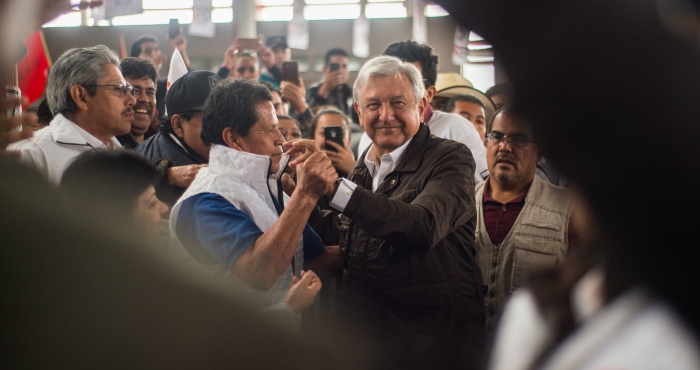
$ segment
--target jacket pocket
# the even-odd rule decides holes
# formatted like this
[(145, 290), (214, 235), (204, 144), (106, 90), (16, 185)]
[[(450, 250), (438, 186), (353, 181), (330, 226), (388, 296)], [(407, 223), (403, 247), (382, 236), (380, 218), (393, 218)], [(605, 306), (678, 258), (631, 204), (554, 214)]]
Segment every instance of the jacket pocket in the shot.
[(557, 266), (563, 256), (563, 244), (554, 240), (530, 236), (514, 235), (514, 241), (515, 245), (514, 252), (513, 268), (509, 290), (512, 292), (526, 283), (529, 276), (535, 271)]

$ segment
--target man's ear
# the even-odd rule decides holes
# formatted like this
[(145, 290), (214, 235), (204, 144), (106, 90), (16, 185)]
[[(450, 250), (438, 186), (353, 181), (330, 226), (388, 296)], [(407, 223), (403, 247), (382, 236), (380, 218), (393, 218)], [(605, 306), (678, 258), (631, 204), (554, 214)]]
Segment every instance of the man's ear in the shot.
[(229, 147), (240, 151), (244, 151), (240, 145), (239, 142), (240, 137), (236, 131), (230, 127), (224, 129), (222, 134), (222, 138), (224, 142)]
[(353, 104), (355, 112), (357, 113), (360, 126), (364, 128), (362, 116), (360, 110), (361, 110), (359, 104), (356, 102), (353, 103)]
[(423, 120), (425, 110), (428, 104), (428, 101), (426, 97), (423, 97), (419, 102), (418, 107), (420, 115), (420, 121), (424, 123)]
[(435, 86), (431, 86), (431, 87), (426, 88), (424, 96), (427, 100), (428, 105), (429, 104), (431, 103), (434, 96), (436, 95), (437, 91)]
[(74, 85), (70, 87), (69, 93), (71, 97), (79, 109), (85, 111), (88, 109), (89, 104), (87, 98), (88, 98), (88, 94), (87, 90), (83, 87), (78, 85)]
[(184, 138), (184, 130), (182, 126), (184, 119), (178, 114), (176, 114), (171, 117), (170, 123), (174, 133), (180, 138)]

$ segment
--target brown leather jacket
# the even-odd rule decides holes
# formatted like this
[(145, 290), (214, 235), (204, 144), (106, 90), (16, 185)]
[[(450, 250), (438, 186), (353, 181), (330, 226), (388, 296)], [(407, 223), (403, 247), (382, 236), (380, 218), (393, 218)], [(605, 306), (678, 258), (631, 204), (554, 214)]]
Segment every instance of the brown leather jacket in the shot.
[(369, 325), (369, 340), (376, 340), (386, 362), (383, 366), (394, 368), (477, 368), (481, 363), (484, 346), (484, 309), (481, 274), (475, 259), (475, 238), (474, 160), (468, 148), (460, 143), (431, 136), (428, 127), (423, 123), (404, 153), (399, 165), (379, 186), (376, 192), (371, 191), (372, 180), (362, 155), (348, 178), (358, 185), (338, 222), (325, 222), (339, 228), (341, 256), (344, 266), (339, 316), (345, 323)]

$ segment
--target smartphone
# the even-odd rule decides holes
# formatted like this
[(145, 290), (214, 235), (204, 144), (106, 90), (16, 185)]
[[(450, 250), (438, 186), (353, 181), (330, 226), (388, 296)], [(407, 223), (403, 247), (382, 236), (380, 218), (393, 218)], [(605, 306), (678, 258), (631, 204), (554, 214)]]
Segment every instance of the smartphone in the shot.
[(170, 39), (173, 40), (181, 33), (181, 31), (178, 19), (170, 19), (169, 26), (168, 30)]
[[(344, 146), (343, 137), (344, 132), (343, 127), (339, 126), (333, 126), (329, 127), (324, 128), (325, 141), (331, 141), (335, 142), (341, 146)], [(327, 145), (326, 148), (327, 151), (336, 151), (336, 149), (329, 145)]]
[(238, 38), (238, 46), (240, 50), (238, 51), (247, 51), (245, 50), (253, 51), (257, 51), (260, 40), (256, 38)]
[(284, 61), (282, 68), (282, 81), (290, 82), (296, 85), (299, 85), (299, 81), (298, 62), (296, 61)]
[(338, 71), (340, 68), (340, 64), (338, 63), (331, 63), (330, 66), (330, 70), (331, 72)]

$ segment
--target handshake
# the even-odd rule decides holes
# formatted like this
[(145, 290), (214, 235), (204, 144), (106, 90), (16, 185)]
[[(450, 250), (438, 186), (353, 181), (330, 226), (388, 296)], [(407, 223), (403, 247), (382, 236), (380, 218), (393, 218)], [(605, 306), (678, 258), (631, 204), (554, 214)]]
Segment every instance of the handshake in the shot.
[(308, 196), (316, 200), (325, 195), (332, 198), (337, 188), (338, 175), (332, 162), (328, 157), (327, 153), (321, 150), (314, 140), (297, 140), (284, 143), (283, 146), (286, 154), (290, 155), (291, 159), (285, 172), (281, 178), (283, 189), (290, 196), (294, 193), (298, 193), (302, 196)]

